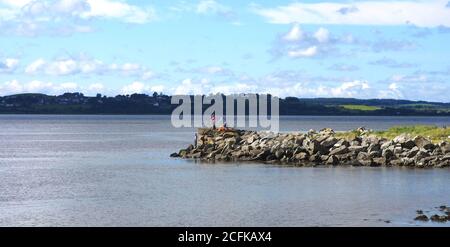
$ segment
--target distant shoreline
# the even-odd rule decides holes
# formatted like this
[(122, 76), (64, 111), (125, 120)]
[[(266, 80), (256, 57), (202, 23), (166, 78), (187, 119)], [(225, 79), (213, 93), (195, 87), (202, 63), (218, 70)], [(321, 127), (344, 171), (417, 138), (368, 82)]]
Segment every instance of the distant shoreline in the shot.
[[(66, 94), (56, 96), (41, 94), (20, 94), (0, 97), (0, 114), (39, 114), (66, 115), (70, 114), (75, 115), (170, 115), (178, 105), (171, 103), (172, 96), (155, 93), (152, 95), (141, 94), (123, 95), (119, 95), (112, 97), (103, 96), (99, 94), (93, 97), (86, 96), (81, 93), (64, 93)], [(279, 115), (282, 116), (450, 116), (450, 103), (386, 99), (366, 99), (344, 98), (305, 98), (287, 97), (279, 100)], [(203, 110), (207, 109), (210, 105), (203, 104)]]
[[(40, 115), (59, 116), (57, 115), (64, 116), (95, 116), (171, 116), (171, 113), (166, 113), (162, 114), (152, 113), (151, 114), (145, 113), (128, 113), (130, 114), (124, 113), (37, 113), (35, 112), (31, 113), (15, 112), (0, 112), (0, 116), (17, 115)], [(332, 117), (435, 117), (446, 118), (450, 117), (450, 113), (449, 115), (361, 115), (353, 114), (355, 115), (345, 114), (340, 115), (326, 114), (321, 115), (319, 114), (292, 114), (288, 115), (284, 114), (280, 114), (280, 117), (290, 117), (303, 116)]]

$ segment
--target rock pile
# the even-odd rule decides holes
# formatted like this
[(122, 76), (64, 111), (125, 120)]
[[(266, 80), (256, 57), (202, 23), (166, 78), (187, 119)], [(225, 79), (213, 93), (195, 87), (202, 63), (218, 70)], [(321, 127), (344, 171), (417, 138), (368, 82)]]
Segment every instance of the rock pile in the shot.
[(446, 205), (440, 205), (442, 206), (438, 207), (439, 211), (445, 214), (443, 215), (434, 214), (429, 217), (426, 215), (425, 215), (423, 210), (417, 210), (417, 215), (414, 219), (414, 220), (419, 221), (427, 221), (432, 220), (430, 221), (438, 222), (442, 223), (450, 221), (450, 207), (444, 206)]
[(391, 140), (380, 138), (363, 128), (356, 129), (357, 135), (354, 139), (339, 138), (332, 129), (327, 128), (318, 132), (311, 130), (306, 133), (282, 133), (260, 132), (232, 129), (224, 131), (209, 129), (199, 129), (196, 144), (171, 155), (171, 157), (177, 157), (195, 159), (206, 161), (255, 161), (269, 163), (292, 164), (302, 166), (331, 165), (374, 166), (402, 166), (423, 168), (428, 167), (450, 167), (450, 143), (445, 141), (435, 145), (427, 138), (420, 136), (413, 137), (406, 134), (398, 136)]

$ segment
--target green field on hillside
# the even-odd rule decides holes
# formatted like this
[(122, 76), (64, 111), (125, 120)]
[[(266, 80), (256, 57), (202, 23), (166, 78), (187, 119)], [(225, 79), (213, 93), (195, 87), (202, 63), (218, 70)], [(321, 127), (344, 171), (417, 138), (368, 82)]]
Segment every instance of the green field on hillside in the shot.
[(372, 111), (379, 110), (382, 108), (380, 107), (375, 106), (359, 105), (340, 105), (345, 109), (351, 110), (368, 111)]

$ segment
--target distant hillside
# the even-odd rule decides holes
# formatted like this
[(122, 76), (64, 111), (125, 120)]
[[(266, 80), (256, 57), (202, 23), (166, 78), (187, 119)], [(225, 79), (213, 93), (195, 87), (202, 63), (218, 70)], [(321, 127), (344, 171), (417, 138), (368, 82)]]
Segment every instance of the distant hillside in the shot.
[[(22, 94), (0, 97), (0, 114), (170, 114), (177, 105), (171, 105), (171, 96), (155, 93), (152, 95), (141, 94), (123, 95), (119, 95), (112, 97), (103, 96), (99, 94), (94, 97), (89, 97), (85, 96), (81, 93), (67, 93), (57, 96), (53, 96), (42, 94)], [(402, 116), (450, 116), (450, 103), (384, 99), (369, 99), (337, 98), (302, 98), (288, 97), (280, 100), (280, 115), (378, 115), (393, 116), (397, 115)]]

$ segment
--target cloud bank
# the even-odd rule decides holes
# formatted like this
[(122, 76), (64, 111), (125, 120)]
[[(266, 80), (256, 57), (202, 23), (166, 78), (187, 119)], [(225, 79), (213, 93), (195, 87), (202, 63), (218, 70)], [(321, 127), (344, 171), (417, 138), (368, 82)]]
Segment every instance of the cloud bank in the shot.
[(450, 27), (450, 9), (447, 0), (421, 0), (419, 1), (363, 1), (344, 3), (323, 2), (317, 3), (299, 3), (297, 2), (282, 6), (271, 8), (266, 8), (259, 6), (253, 6), (253, 11), (257, 14), (265, 18), (269, 23), (284, 24), (298, 23), (303, 24), (314, 24), (371, 25), (403, 25), (408, 24), (423, 27), (434, 27), (443, 26)]

